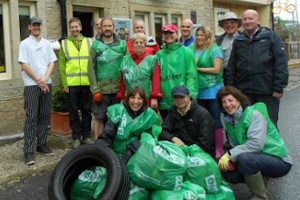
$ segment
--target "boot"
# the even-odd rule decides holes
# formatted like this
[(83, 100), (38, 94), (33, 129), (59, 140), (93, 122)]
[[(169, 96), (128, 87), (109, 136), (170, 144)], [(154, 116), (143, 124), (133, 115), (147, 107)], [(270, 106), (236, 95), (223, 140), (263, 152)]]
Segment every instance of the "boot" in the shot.
[(216, 151), (215, 159), (217, 160), (222, 156), (224, 152), (223, 151), (223, 132), (224, 132), (223, 128), (219, 128), (215, 130), (215, 153)]
[(250, 200), (268, 200), (266, 190), (265, 184), (263, 178), (263, 177), (259, 171), (258, 173), (250, 176), (245, 176), (245, 181), (249, 188), (251, 193), (252, 193), (252, 196)]

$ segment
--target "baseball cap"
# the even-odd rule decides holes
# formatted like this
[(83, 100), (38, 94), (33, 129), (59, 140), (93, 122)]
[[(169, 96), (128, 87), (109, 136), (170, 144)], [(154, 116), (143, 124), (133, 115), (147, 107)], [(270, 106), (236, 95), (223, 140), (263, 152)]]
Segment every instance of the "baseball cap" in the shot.
[(162, 28), (162, 32), (177, 32), (178, 30), (176, 25), (172, 24), (168, 24), (166, 25)]
[(35, 16), (30, 19), (30, 24), (32, 24), (37, 23), (42, 24), (42, 20), (37, 16)]
[(177, 96), (184, 97), (188, 95), (189, 95), (189, 90), (185, 87), (187, 86), (182, 85), (181, 86), (177, 86), (172, 89), (171, 93), (172, 97)]

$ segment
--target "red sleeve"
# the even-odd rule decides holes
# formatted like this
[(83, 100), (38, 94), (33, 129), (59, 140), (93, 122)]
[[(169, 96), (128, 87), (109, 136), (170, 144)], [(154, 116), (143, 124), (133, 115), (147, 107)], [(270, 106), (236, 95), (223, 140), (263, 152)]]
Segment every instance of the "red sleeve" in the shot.
[(159, 45), (157, 44), (155, 47), (155, 53), (157, 53), (160, 49)]
[(161, 92), (160, 77), (160, 68), (157, 62), (155, 65), (154, 73), (153, 71), (152, 78), (152, 85), (151, 98), (154, 99), (161, 99), (163, 96)]
[(134, 50), (132, 46), (132, 42), (131, 39), (128, 39), (127, 42), (127, 48), (131, 56), (132, 54), (133, 56)]
[(121, 72), (120, 81), (120, 87), (119, 91), (116, 96), (118, 99), (124, 100), (125, 98), (125, 86), (123, 76), (123, 72)]

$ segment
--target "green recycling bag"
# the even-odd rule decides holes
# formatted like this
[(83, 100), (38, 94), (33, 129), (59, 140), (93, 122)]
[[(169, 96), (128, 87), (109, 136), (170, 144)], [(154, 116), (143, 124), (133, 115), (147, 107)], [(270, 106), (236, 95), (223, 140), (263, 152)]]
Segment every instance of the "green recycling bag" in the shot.
[(207, 194), (206, 196), (206, 200), (235, 200), (234, 192), (233, 191), (229, 185), (229, 184), (222, 180), (221, 181), (220, 189), (218, 193), (211, 194)]
[(199, 146), (195, 145), (188, 146), (184, 145), (185, 146), (181, 146), (181, 148), (185, 153), (187, 157), (187, 168), (188, 166), (185, 176), (185, 180), (191, 181), (191, 182), (201, 186), (205, 189), (206, 193), (216, 193), (219, 191), (220, 187), (221, 178), (221, 174), (215, 161), (211, 156), (202, 150)]
[(149, 191), (147, 189), (140, 187), (136, 185), (131, 181), (130, 183), (130, 187), (129, 196), (128, 200), (148, 200), (150, 195)]
[(106, 180), (107, 176), (106, 173), (106, 169), (102, 167), (96, 167), (89, 170), (87, 170), (83, 171), (75, 181), (71, 190), (71, 200), (93, 200), (97, 198), (99, 196), (106, 184)]
[(158, 141), (149, 134), (143, 133), (141, 136), (141, 145), (137, 152), (133, 155), (127, 164), (127, 168), (131, 179), (134, 183), (141, 187), (149, 189), (166, 190), (177, 190), (180, 186), (183, 181), (183, 176), (185, 172), (187, 167), (186, 162), (186, 157), (183, 151), (175, 144), (168, 141)]
[(206, 194), (204, 189), (200, 186), (192, 183), (188, 181), (186, 181), (181, 185), (181, 189), (177, 191), (159, 190), (154, 191), (152, 192), (150, 200), (206, 200)]

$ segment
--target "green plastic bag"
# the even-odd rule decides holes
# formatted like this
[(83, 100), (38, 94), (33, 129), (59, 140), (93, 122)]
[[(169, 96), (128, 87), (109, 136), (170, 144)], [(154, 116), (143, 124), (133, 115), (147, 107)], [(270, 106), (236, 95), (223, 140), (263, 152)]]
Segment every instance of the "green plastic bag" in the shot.
[(147, 189), (140, 187), (136, 185), (131, 181), (130, 184), (129, 199), (127, 200), (148, 200), (150, 195), (150, 193)]
[(181, 146), (182, 150), (186, 153), (187, 159), (187, 165), (188, 167), (185, 175), (185, 179), (203, 187), (205, 189), (206, 193), (216, 193), (219, 191), (220, 187), (221, 178), (221, 174), (215, 161), (211, 156), (202, 150), (199, 146), (195, 145), (188, 146), (184, 145), (185, 146)]
[(87, 170), (83, 171), (75, 181), (71, 190), (71, 200), (91, 200), (95, 199), (99, 196), (106, 184), (106, 180), (107, 176), (106, 173), (106, 169), (102, 167), (96, 167), (89, 170)]
[(182, 184), (182, 189), (178, 191), (158, 190), (152, 192), (150, 200), (195, 200), (206, 200), (206, 195), (205, 191), (202, 187), (192, 183), (188, 181), (187, 181)]
[(183, 151), (175, 144), (168, 141), (158, 141), (149, 134), (143, 133), (141, 137), (141, 145), (137, 152), (133, 155), (127, 164), (127, 168), (131, 179), (134, 183), (141, 187), (149, 189), (168, 190), (175, 190), (179, 189), (183, 181), (183, 176), (185, 172), (187, 167), (186, 162), (186, 157)]
[(206, 196), (206, 200), (235, 200), (234, 192), (233, 191), (229, 185), (229, 184), (222, 180), (221, 179), (221, 184), (219, 192), (214, 194), (207, 194)]

